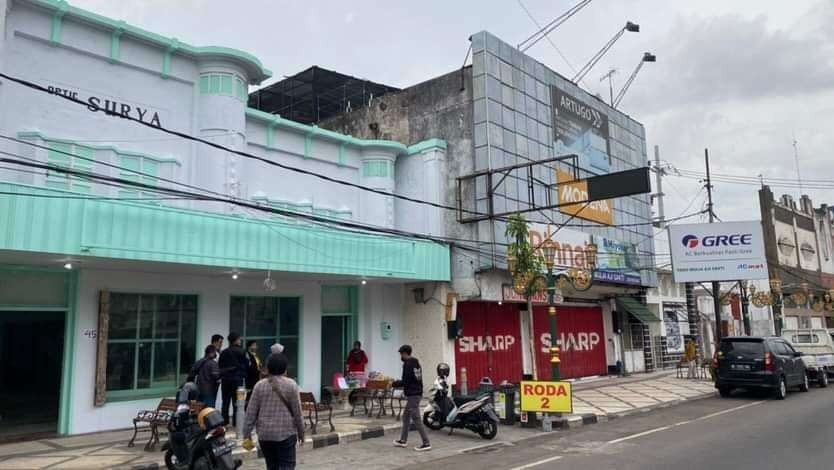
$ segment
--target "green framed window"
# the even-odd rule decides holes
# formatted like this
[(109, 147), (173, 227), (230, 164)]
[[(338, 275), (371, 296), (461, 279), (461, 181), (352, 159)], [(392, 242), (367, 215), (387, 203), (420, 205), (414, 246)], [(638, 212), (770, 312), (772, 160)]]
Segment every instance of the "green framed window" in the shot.
[(201, 94), (215, 94), (234, 97), (245, 102), (248, 100), (248, 89), (245, 81), (239, 75), (228, 73), (217, 72), (215, 73), (205, 73), (200, 75), (199, 84), (199, 90)]
[(298, 355), (300, 346), (299, 337), (300, 313), (300, 297), (233, 296), (230, 300), (230, 331), (237, 332), (242, 335), (245, 343), (251, 340), (257, 341), (258, 347), (258, 353), (264, 362), (269, 355), (271, 345), (278, 342), (285, 346), (284, 354), (289, 358), (288, 376), (298, 378)]
[(386, 177), (393, 176), (393, 173), (390, 162), (386, 160), (369, 160), (362, 163), (363, 176), (368, 177)]
[[(47, 164), (63, 168), (89, 172), (93, 170), (94, 154), (94, 149), (85, 146), (62, 142), (48, 142)], [(47, 170), (45, 183), (47, 187), (85, 193), (90, 193), (92, 189), (92, 183), (88, 178), (72, 176), (62, 172), (53, 170)]]
[[(134, 182), (155, 186), (157, 185), (160, 162), (147, 157), (136, 155), (120, 155), (120, 178)], [(154, 192), (142, 191), (139, 189), (120, 189), (119, 196), (125, 198), (154, 197)]]
[(158, 395), (171, 392), (184, 379), (196, 359), (196, 328), (198, 299), (196, 295), (111, 293), (109, 303), (106, 372), (106, 387), (108, 398), (117, 398)]

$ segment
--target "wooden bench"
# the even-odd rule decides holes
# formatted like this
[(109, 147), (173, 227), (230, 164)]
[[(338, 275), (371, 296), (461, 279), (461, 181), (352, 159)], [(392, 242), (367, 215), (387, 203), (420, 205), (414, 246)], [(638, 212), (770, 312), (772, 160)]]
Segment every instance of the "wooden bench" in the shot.
[[(145, 451), (152, 451), (160, 441), (160, 428), (166, 430), (168, 424), (172, 418), (177, 407), (176, 400), (168, 398), (163, 398), (155, 410), (140, 410), (137, 415), (133, 420), (134, 433), (127, 447), (134, 447), (138, 433), (143, 432), (150, 432), (150, 437), (144, 448)], [(204, 408), (204, 404), (195, 401), (191, 401), (191, 412), (196, 413)]]
[[(155, 410), (140, 410), (133, 420), (134, 433), (127, 447), (134, 447), (136, 438), (140, 432), (150, 432), (151, 436), (145, 446), (146, 451), (152, 450), (159, 441), (159, 426), (166, 427), (176, 409), (176, 401), (173, 399), (164, 398), (160, 402)], [(145, 423), (144, 427), (139, 425)]]
[(307, 412), (307, 419), (309, 420), (311, 428), (313, 434), (316, 434), (316, 431), (319, 420), (319, 412), (328, 411), (327, 420), (330, 426), (330, 432), (334, 432), (335, 428), (332, 421), (332, 416), (333, 412), (331, 403), (317, 402), (312, 392), (300, 392), (301, 410)]

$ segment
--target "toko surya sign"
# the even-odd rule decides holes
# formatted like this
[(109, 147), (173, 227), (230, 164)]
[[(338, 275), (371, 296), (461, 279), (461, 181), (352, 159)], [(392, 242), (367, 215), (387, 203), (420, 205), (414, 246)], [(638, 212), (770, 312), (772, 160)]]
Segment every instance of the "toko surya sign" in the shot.
[(708, 224), (693, 224), (671, 225), (669, 229), (669, 240), (672, 259), (673, 274), (675, 282), (731, 281), (764, 279), (768, 278), (768, 271), (766, 262), (762, 227), (760, 221), (731, 222)]
[(522, 381), (520, 386), (521, 404), (521, 411), (528, 412), (563, 413), (573, 413), (572, 398), (572, 385), (570, 382), (558, 381)]

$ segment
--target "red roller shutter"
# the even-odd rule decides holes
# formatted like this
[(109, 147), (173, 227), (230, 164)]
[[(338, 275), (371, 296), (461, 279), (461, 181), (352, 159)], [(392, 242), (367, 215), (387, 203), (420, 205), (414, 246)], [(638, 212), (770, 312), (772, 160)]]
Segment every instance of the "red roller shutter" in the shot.
[(462, 302), (458, 304), (457, 314), (463, 325), (463, 336), (456, 341), (455, 358), (459, 378), (461, 368), (467, 368), (467, 381), (469, 389), (473, 391), (482, 377), (490, 377), (495, 384), (505, 380), (516, 383), (522, 379), (522, 354), (520, 336), (520, 316), (517, 304), (503, 304), (480, 302)]
[[(605, 352), (606, 348), (602, 312), (598, 307), (583, 307), (557, 306), (558, 333), (560, 338), (560, 374), (563, 379), (607, 374), (607, 368)], [(539, 379), (545, 380), (551, 377), (551, 369), (549, 349), (550, 343), (550, 320), (547, 306), (534, 306), (534, 324), (537, 364)]]

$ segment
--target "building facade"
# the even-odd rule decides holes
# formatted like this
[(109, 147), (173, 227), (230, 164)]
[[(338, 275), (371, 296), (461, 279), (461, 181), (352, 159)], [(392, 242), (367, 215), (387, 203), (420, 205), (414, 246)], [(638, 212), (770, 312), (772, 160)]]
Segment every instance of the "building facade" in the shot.
[(827, 328), (834, 327), (831, 314), (834, 309), (834, 244), (834, 222), (831, 207), (825, 205), (815, 208), (810, 198), (805, 194), (797, 201), (787, 194), (777, 200), (769, 187), (765, 186), (758, 192), (765, 240), (765, 248), (771, 280), (781, 280), (783, 293), (781, 310), (777, 307), (775, 314), (784, 328)]
[[(470, 387), (483, 377), (516, 382), (526, 375), (548, 376), (550, 339), (545, 299), (534, 299), (534, 312), (526, 312), (524, 300), (514, 294), (506, 262), (507, 243), (505, 219), (494, 214), (511, 213), (559, 199), (560, 177), (579, 178), (647, 166), (644, 126), (488, 32), (471, 35), (472, 65), (399, 91), (389, 92), (365, 106), (319, 122), (320, 126), (351, 135), (415, 143), (434, 136), (448, 142), (446, 172), (438, 175), (440, 200), (459, 211), (444, 211), (440, 229), (444, 236), (465, 241), (452, 249), (452, 282), (450, 286), (418, 285), (423, 292), (438, 292), (437, 302), (416, 306), (422, 311), (431, 310), (433, 320), (417, 323), (407, 332), (431, 362), (448, 361), (459, 378), (464, 368)], [(560, 246), (558, 266), (588, 268), (588, 247), (593, 242), (600, 250), (598, 270), (594, 274), (595, 286), (587, 292), (566, 291), (564, 302), (559, 304), (563, 376), (570, 378), (609, 373), (620, 360), (620, 349), (652, 353), (645, 342), (650, 324), (659, 320), (647, 310), (639, 294), (656, 283), (650, 200), (647, 194), (607, 201), (576, 219), (568, 209), (527, 211), (534, 241), (550, 237)], [(491, 185), (471, 174), (540, 161), (528, 170), (512, 170)], [(398, 209), (415, 209), (409, 201), (397, 201)], [(475, 221), (467, 220), (471, 215), (491, 215)], [(411, 229), (421, 226), (420, 218), (413, 218)], [(634, 302), (616, 300), (638, 294)], [(620, 337), (634, 326), (635, 334)], [(401, 173), (398, 178), (410, 178), (411, 173)], [(556, 156), (577, 155), (557, 161)], [(419, 184), (410, 187), (419, 195)]]
[[(137, 409), (154, 408), (162, 396), (170, 396), (214, 334), (241, 333), (246, 340), (255, 340), (263, 356), (276, 340), (285, 345), (291, 372), (303, 390), (318, 393), (344, 366), (345, 354), (354, 340), (361, 340), (370, 360), (369, 369), (395, 376), (400, 370), (397, 348), (407, 337), (406, 304), (415, 304), (409, 286), (416, 282), (443, 283), (451, 281), (449, 246), (429, 239), (394, 235), (413, 228), (413, 222), (389, 193), (401, 192), (398, 168), (438, 172), (446, 164), (446, 142), (429, 137), (410, 146), (394, 140), (363, 139), (288, 120), (247, 107), (248, 89), (272, 75), (255, 56), (229, 48), (195, 46), (53, 0), (1, 0), (0, 9), (0, 72), (43, 88), (0, 78), (0, 150), (5, 161), (0, 168), (0, 414), (7, 430), (17, 425), (33, 432), (73, 434), (129, 427)], [(423, 235), (442, 224), (443, 213), (418, 203)], [(423, 199), (439, 203), (442, 195), (430, 185), (419, 188)], [(44, 415), (31, 423), (33, 395)], [(167, 128), (208, 141), (211, 145), (162, 131)]]

